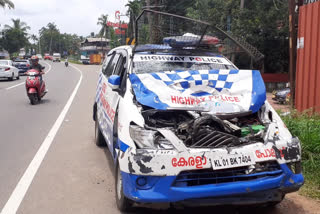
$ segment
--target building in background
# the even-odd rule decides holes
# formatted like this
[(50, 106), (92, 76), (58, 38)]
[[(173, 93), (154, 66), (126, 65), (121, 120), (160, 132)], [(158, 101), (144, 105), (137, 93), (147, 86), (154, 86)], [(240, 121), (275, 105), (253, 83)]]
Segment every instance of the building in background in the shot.
[(110, 51), (110, 40), (105, 38), (86, 38), (81, 44), (80, 50), (81, 54), (81, 58), (90, 58), (90, 55), (96, 54), (100, 54), (102, 58)]

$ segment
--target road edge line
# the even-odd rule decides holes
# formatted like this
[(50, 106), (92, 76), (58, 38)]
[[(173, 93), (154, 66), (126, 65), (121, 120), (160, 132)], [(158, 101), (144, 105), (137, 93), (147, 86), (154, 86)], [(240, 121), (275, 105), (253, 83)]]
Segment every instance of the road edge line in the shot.
[(57, 133), (61, 126), (68, 111), (69, 110), (81, 84), (83, 77), (82, 71), (78, 68), (72, 65), (80, 74), (80, 78), (77, 84), (60, 114), (43, 142), (42, 143), (36, 154), (19, 181), (11, 195), (2, 210), (0, 214), (15, 214), (17, 211), (29, 188), (37, 172), (49, 149)]

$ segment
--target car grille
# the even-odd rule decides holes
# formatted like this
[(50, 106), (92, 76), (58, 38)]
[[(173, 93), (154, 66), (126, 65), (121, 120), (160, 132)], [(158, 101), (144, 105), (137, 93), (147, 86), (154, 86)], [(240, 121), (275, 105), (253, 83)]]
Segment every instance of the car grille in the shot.
[(240, 144), (240, 142), (238, 138), (232, 135), (218, 131), (211, 131), (210, 133), (201, 135), (196, 138), (194, 142), (195, 143), (188, 143), (187, 147), (192, 148), (218, 148), (224, 146), (236, 146)]
[(275, 161), (270, 162), (265, 162), (257, 163), (254, 170), (250, 173), (249, 167), (241, 167), (229, 169), (218, 170), (214, 171), (213, 169), (204, 169), (200, 170), (184, 171), (179, 174), (173, 184), (173, 186), (179, 187), (194, 186), (213, 184), (220, 184), (225, 183), (246, 181), (250, 181), (261, 178), (268, 177), (273, 177), (281, 175), (283, 172), (280, 167), (280, 165)]

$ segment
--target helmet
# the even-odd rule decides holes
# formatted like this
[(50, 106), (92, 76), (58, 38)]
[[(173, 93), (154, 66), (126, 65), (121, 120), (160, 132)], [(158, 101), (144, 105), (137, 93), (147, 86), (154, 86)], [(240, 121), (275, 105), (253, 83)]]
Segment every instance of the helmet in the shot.
[(38, 56), (35, 55), (31, 57), (32, 66), (33, 65), (37, 65), (39, 61), (39, 60)]

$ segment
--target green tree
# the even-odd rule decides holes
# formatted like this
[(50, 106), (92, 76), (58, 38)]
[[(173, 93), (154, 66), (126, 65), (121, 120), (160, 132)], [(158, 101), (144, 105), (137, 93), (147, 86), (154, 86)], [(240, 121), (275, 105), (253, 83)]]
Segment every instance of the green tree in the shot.
[(79, 51), (79, 43), (84, 39), (74, 34), (60, 33), (60, 31), (57, 26), (53, 23), (48, 23), (46, 27), (42, 27), (39, 32), (40, 36), (39, 38), (39, 42), (41, 42), (41, 53), (48, 53), (52, 54), (57, 52), (58, 53), (64, 54), (65, 51), (69, 54), (73, 54)]
[(14, 5), (12, 1), (8, 0), (0, 0), (0, 6), (4, 8), (7, 6), (9, 9), (14, 9)]
[(120, 40), (116, 34), (115, 33), (114, 29), (112, 28), (111, 27), (109, 31), (110, 33), (110, 46), (112, 50), (114, 48), (120, 46), (120, 41), (118, 40)]
[(20, 19), (12, 19), (13, 24), (12, 26), (6, 25), (5, 24), (4, 31), (4, 35), (2, 41), (2, 45), (4, 49), (5, 49), (11, 54), (18, 51), (26, 45), (28, 44), (27, 34), (27, 30), (31, 29), (30, 28), (25, 22), (21, 22)]
[[(187, 15), (192, 18), (204, 20), (227, 31), (231, 31), (233, 35), (246, 39), (247, 42), (254, 46), (265, 55), (264, 63), (266, 72), (288, 72), (288, 56), (289, 52), (288, 41), (288, 2), (284, 0), (265, 0), (263, 1), (247, 0), (245, 2), (244, 8), (240, 8), (240, 0), (194, 0), (194, 3), (191, 7), (187, 8)], [(239, 56), (238, 61), (240, 67), (245, 66), (246, 65), (240, 63), (244, 61), (243, 56)]]
[(108, 15), (106, 15), (102, 14), (98, 19), (97, 25), (101, 25), (101, 28), (99, 32), (99, 36), (102, 37), (107, 37), (108, 32), (108, 28), (109, 28), (107, 25), (108, 19)]
[(125, 6), (128, 7), (127, 14), (129, 15), (130, 21), (129, 19), (128, 32), (128, 36), (132, 38), (133, 38), (135, 33), (135, 24), (134, 24), (137, 17), (138, 17), (142, 10), (143, 2), (140, 0), (139, 0), (128, 1), (130, 2)]

